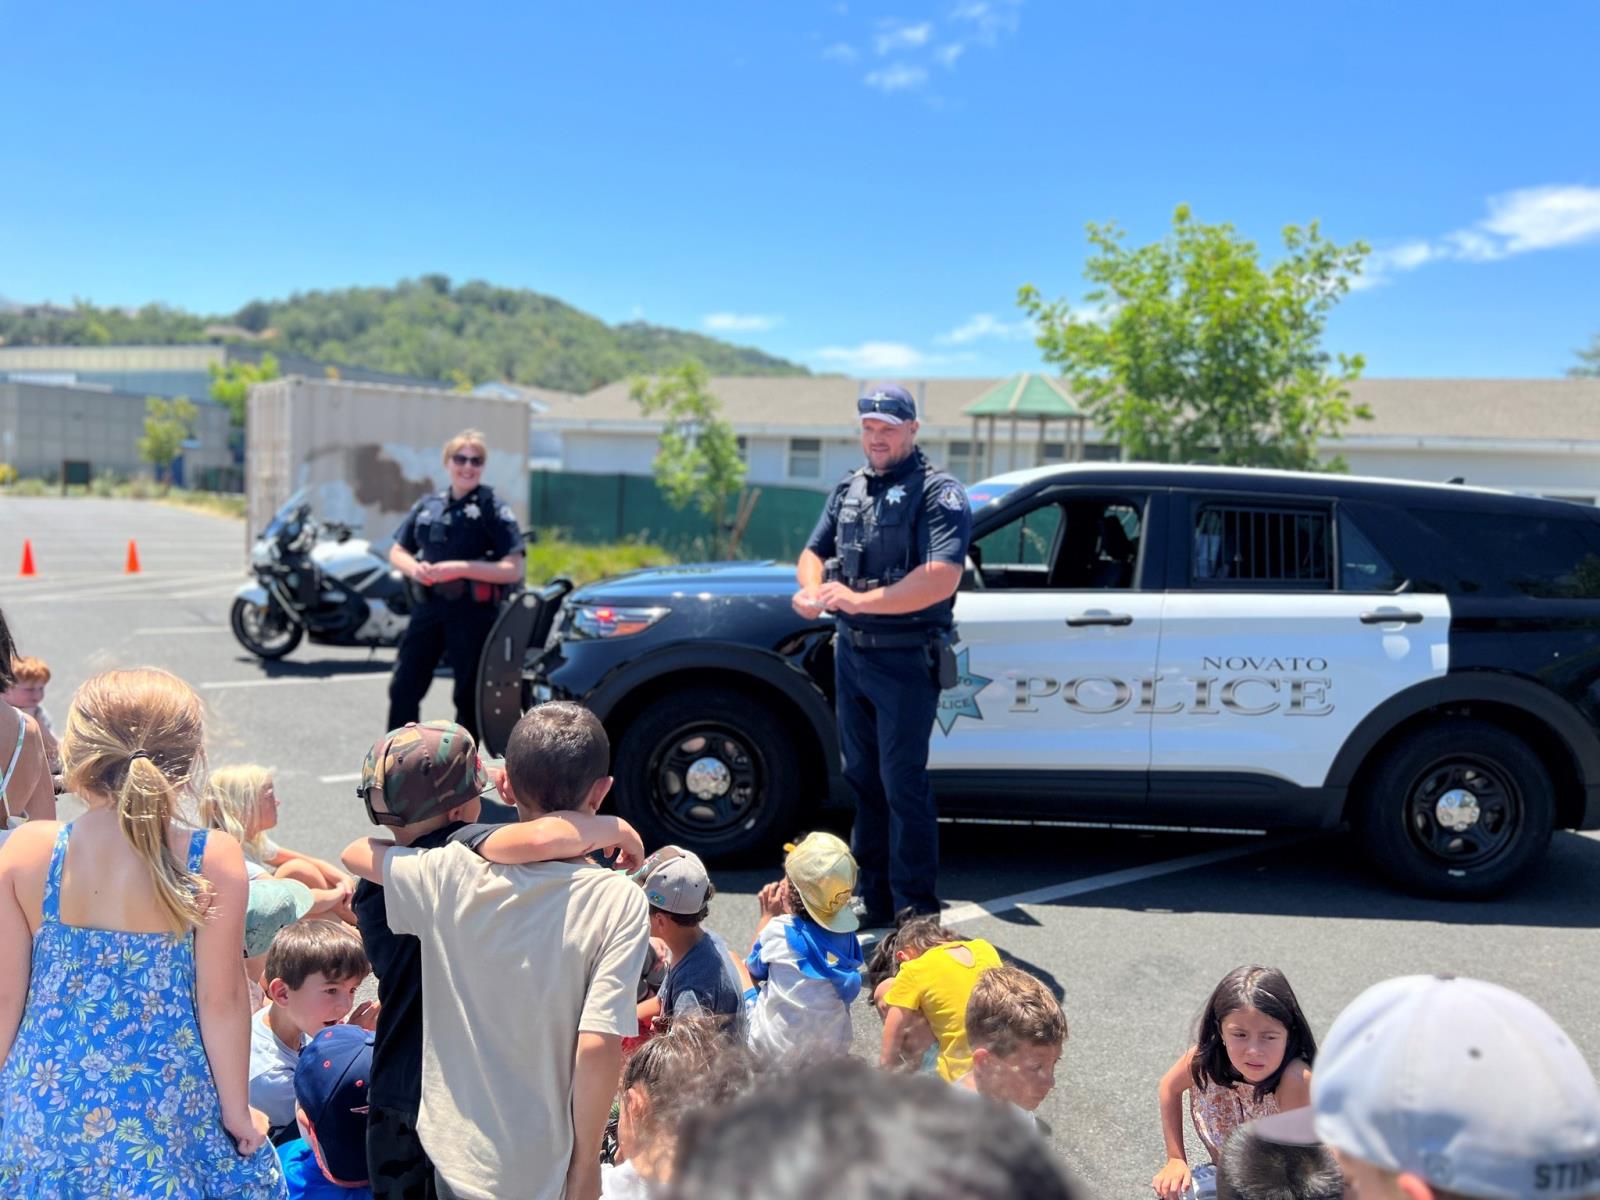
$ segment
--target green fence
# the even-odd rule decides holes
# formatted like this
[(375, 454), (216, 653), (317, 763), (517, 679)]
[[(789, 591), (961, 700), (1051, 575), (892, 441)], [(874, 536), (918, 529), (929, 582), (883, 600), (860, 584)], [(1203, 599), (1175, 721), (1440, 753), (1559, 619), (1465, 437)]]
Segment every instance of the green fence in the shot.
[[(624, 475), (596, 475), (554, 471), (533, 471), (530, 483), (530, 519), (536, 527), (557, 528), (574, 541), (605, 542), (633, 539), (655, 543), (684, 558), (706, 555), (712, 543), (712, 522), (692, 508), (682, 511), (672, 508), (651, 477)], [(826, 493), (804, 489), (751, 485), (761, 491), (739, 549), (740, 558), (796, 559), (825, 504)]]

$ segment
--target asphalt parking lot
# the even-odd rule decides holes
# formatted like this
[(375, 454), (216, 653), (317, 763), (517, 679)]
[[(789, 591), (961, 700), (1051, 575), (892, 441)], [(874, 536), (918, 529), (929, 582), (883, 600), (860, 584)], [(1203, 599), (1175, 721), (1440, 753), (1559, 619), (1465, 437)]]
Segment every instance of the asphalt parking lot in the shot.
[[(1097, 1197), (1137, 1197), (1164, 1158), (1154, 1088), (1183, 1047), (1199, 1007), (1222, 974), (1245, 961), (1272, 964), (1286, 971), (1319, 1035), (1346, 1002), (1370, 982), (1405, 972), (1450, 971), (1492, 979), (1522, 990), (1553, 1013), (1596, 1065), (1600, 1058), (1600, 837), (1559, 833), (1536, 876), (1513, 894), (1489, 903), (1449, 904), (1403, 898), (1366, 873), (1347, 836), (1265, 837), (1133, 832), (1107, 829), (965, 824), (945, 827), (942, 894), (956, 906), (946, 916), (966, 934), (982, 937), (1059, 989), (1071, 1029), (1056, 1091), (1040, 1111), (1059, 1150)], [(110, 667), (154, 663), (196, 685), (209, 707), (211, 764), (257, 761), (276, 768), (281, 806), (280, 843), (327, 857), (370, 829), (353, 789), (365, 751), (383, 727), (391, 654), (301, 646), (283, 663), (262, 665), (239, 648), (226, 625), (232, 590), (244, 579), (245, 532), (239, 522), (147, 503), (90, 499), (0, 499), (0, 605), (22, 650), (46, 658), (54, 673), (46, 705), (60, 722), (78, 682)], [(770, 871), (719, 871), (711, 925), (731, 943), (745, 941), (755, 923), (755, 890), (779, 871), (775, 860)], [(858, 1051), (875, 1054), (878, 1019), (862, 1004), (855, 1013)], [(424, 719), (450, 716), (448, 682), (440, 678), (424, 703)], [(39, 577), (16, 579), (24, 537), (31, 540)], [(129, 537), (137, 539), (144, 571), (135, 577), (121, 573)]]

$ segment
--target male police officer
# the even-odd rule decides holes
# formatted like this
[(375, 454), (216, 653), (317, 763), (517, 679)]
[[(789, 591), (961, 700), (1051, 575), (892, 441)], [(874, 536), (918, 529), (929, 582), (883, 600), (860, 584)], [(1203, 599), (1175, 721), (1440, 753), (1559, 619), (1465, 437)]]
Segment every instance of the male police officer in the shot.
[(389, 690), (388, 728), (395, 729), (419, 720), (419, 707), (442, 653), (448, 658), (454, 679), (455, 722), (478, 738), (476, 687), (479, 659), (506, 587), (523, 579), (521, 536), (512, 509), (496, 500), (492, 489), (480, 482), (487, 455), (483, 433), (467, 429), (446, 442), (443, 454), (451, 485), (421, 498), (400, 525), (389, 553), (390, 562), (418, 585), (424, 597), (415, 607), (401, 644)]
[(953, 598), (962, 577), (970, 534), (970, 514), (964, 489), (954, 478), (933, 467), (915, 444), (918, 425), (914, 400), (902, 386), (870, 386), (858, 401), (862, 448), (869, 464), (851, 474), (835, 488), (799, 562), (793, 608), (810, 619), (828, 610), (838, 613), (835, 659), (837, 719), (847, 778), (858, 798), (852, 845), (859, 868), (857, 906), (863, 927), (886, 926), (901, 909), (937, 913), (938, 838), (935, 809), (926, 768), (940, 688), (954, 685)]

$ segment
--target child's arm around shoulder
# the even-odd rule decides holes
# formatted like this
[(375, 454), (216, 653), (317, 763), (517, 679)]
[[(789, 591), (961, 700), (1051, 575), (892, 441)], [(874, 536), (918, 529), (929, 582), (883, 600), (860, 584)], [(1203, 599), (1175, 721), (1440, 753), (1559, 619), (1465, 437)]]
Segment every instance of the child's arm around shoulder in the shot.
[(379, 886), (384, 884), (384, 869), (388, 852), (399, 848), (396, 843), (383, 839), (363, 836), (350, 843), (341, 854), (340, 860), (344, 867), (360, 879)]
[(632, 826), (616, 816), (573, 812), (565, 812), (500, 826), (473, 843), (474, 850), (487, 861), (510, 865), (578, 858), (598, 850), (618, 850), (617, 866), (629, 870), (636, 870), (644, 860), (643, 842)]
[(1311, 1102), (1310, 1089), (1312, 1070), (1302, 1059), (1296, 1058), (1286, 1065), (1275, 1093), (1280, 1112), (1308, 1106)]

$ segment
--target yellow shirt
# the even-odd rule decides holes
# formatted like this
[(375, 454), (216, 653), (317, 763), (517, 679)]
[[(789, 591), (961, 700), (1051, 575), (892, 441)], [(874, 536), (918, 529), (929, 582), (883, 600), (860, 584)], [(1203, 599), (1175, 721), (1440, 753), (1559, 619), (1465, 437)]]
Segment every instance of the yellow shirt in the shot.
[(973, 1068), (964, 1021), (971, 993), (981, 973), (1003, 965), (995, 948), (983, 939), (944, 943), (901, 965), (884, 999), (891, 1006), (918, 1010), (927, 1019), (939, 1043), (938, 1071), (944, 1080), (952, 1083)]

